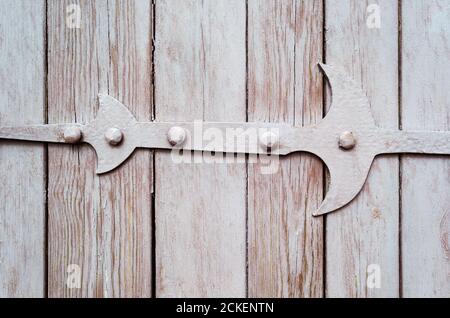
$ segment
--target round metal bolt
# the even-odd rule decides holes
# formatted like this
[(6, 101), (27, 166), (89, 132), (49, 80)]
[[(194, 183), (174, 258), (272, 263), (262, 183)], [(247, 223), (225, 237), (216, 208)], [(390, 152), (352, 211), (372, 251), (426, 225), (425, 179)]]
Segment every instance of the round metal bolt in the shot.
[(115, 146), (119, 144), (122, 140), (123, 138), (123, 134), (121, 130), (117, 128), (113, 127), (107, 130), (104, 135), (106, 140), (110, 145)]
[(355, 147), (356, 144), (356, 140), (352, 132), (346, 131), (345, 130), (339, 137), (339, 141), (338, 143), (340, 148), (347, 150), (349, 150)]
[(77, 143), (81, 140), (82, 134), (80, 127), (76, 126), (69, 126), (71, 127), (67, 127), (64, 131), (63, 137), (65, 142), (70, 143)]
[(275, 148), (278, 144), (279, 139), (277, 134), (271, 131), (270, 131), (263, 133), (260, 137), (260, 144), (265, 148)]
[(186, 132), (184, 128), (177, 126), (175, 126), (170, 128), (167, 134), (167, 138), (170, 145), (175, 146), (179, 146), (183, 144), (186, 138)]

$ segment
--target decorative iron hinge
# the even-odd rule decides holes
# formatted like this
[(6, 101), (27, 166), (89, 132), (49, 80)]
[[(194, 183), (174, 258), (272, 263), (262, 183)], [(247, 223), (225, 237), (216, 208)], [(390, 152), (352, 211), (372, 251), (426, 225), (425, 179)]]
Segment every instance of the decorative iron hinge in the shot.
[[(97, 173), (102, 174), (114, 169), (127, 159), (135, 148), (176, 149), (230, 153), (284, 155), (299, 151), (313, 153), (322, 159), (330, 171), (331, 178), (328, 192), (323, 202), (314, 215), (321, 215), (338, 209), (349, 203), (362, 189), (375, 156), (380, 154), (395, 153), (450, 154), (450, 131), (407, 131), (377, 128), (371, 113), (369, 102), (365, 94), (355, 82), (329, 65), (319, 64), (330, 82), (332, 97), (332, 107), (326, 116), (319, 124), (307, 127), (295, 127), (287, 124), (265, 123), (183, 122), (138, 122), (128, 109), (121, 103), (108, 95), (99, 95), (100, 107), (96, 119), (88, 124), (55, 124), (14, 127), (0, 127), (0, 138), (57, 143), (88, 143), (93, 147), (97, 155)], [(195, 131), (200, 125), (202, 130), (209, 129), (226, 136), (231, 134), (233, 138), (213, 138), (206, 143), (200, 138), (196, 141)]]

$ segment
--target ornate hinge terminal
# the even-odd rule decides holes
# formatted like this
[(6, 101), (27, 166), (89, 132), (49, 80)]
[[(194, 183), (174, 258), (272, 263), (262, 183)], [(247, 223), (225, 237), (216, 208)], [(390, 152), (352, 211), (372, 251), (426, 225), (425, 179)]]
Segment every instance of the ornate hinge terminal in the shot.
[[(14, 127), (0, 127), (0, 138), (57, 143), (88, 143), (93, 147), (97, 155), (97, 173), (102, 174), (114, 169), (127, 159), (136, 148), (175, 149), (198, 151), (209, 151), (229, 153), (285, 155), (296, 151), (310, 152), (321, 158), (330, 171), (331, 178), (328, 192), (323, 202), (313, 215), (321, 215), (338, 209), (349, 203), (361, 190), (375, 156), (382, 154), (397, 153), (450, 154), (450, 131), (406, 131), (377, 128), (372, 116), (368, 100), (366, 96), (355, 82), (329, 65), (320, 64), (330, 83), (332, 94), (332, 105), (327, 115), (319, 124), (307, 127), (296, 127), (286, 124), (264, 123), (189, 122), (138, 122), (128, 109), (120, 102), (108, 95), (99, 95), (100, 107), (96, 119), (88, 124), (55, 124)], [(228, 138), (214, 138), (206, 143), (201, 140), (196, 140), (196, 130), (204, 131), (208, 129)]]

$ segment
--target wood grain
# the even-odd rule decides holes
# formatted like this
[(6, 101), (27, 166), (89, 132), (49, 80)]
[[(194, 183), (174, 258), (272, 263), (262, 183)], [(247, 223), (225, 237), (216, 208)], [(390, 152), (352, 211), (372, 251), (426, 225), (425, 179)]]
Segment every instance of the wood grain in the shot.
[[(95, 175), (95, 153), (88, 147), (58, 145), (49, 147), (49, 202), (49, 253), (48, 292), (50, 297), (151, 297), (151, 219), (152, 160), (150, 152), (141, 151), (134, 154), (126, 164), (108, 175), (99, 177)], [(79, 1), (82, 15), (80, 29), (70, 29), (65, 25), (66, 6), (73, 1), (48, 1), (48, 75), (49, 123), (72, 122), (86, 123), (94, 118), (98, 108), (97, 93), (107, 93), (125, 103), (139, 120), (147, 121), (151, 119), (152, 109), (151, 55), (152, 27), (152, 6), (148, 1)], [(70, 264), (77, 264), (81, 270), (81, 288), (68, 288), (67, 281), (70, 273), (66, 273)]]
[[(206, 154), (196, 154), (194, 158), (202, 163), (176, 163), (169, 152), (158, 152), (155, 159), (156, 253), (156, 297), (163, 297), (244, 297), (246, 289), (246, 164), (204, 163)], [(245, 80), (246, 76), (245, 29), (246, 14), (244, 1), (232, 0), (214, 1), (156, 1), (155, 96), (157, 121), (215, 120), (220, 121), (245, 121), (246, 101)]]
[[(376, 158), (367, 180), (360, 194), (347, 206), (334, 213), (326, 216), (326, 297), (397, 297), (399, 293), (398, 231), (399, 223), (398, 156)], [(378, 1), (381, 18), (380, 28), (369, 28), (366, 23), (372, 11), (367, 9), (372, 2), (355, 0), (327, 0), (325, 17), (326, 63), (341, 67), (346, 73), (360, 83), (368, 95), (373, 115), (377, 124), (381, 127), (390, 128), (397, 128), (398, 124), (398, 64), (397, 60), (398, 50), (397, 3), (393, 1)], [(381, 288), (370, 288), (367, 283), (369, 276), (368, 267), (371, 263), (379, 266), (381, 277)]]
[[(43, 145), (18, 142), (10, 142), (2, 140), (0, 146), (0, 297), (43, 297), (45, 292), (45, 162)], [(45, 1), (8, 0), (1, 3), (0, 22), (0, 125), (39, 124), (45, 121), (45, 52), (44, 48), (45, 38)]]
[[(447, 157), (412, 155), (392, 155), (376, 159), (363, 190), (351, 204), (323, 218), (312, 218), (312, 212), (320, 205), (324, 192), (324, 174), (322, 162), (309, 154), (297, 154), (257, 162), (219, 163), (222, 156), (196, 153), (191, 163), (176, 163), (169, 151), (158, 151), (154, 158), (150, 150), (137, 150), (121, 168), (100, 177), (95, 175), (96, 157), (89, 146), (48, 145), (48, 170), (44, 145), (4, 140), (0, 141), (0, 297), (367, 297), (447, 297), (450, 293), (450, 162)], [(272, 1), (258, 0), (182, 0), (94, 0), (2, 0), (0, 9), (0, 126), (31, 124), (70, 122), (86, 123), (94, 119), (98, 109), (97, 93), (107, 93), (128, 106), (139, 121), (188, 121), (197, 120), (229, 122), (253, 121), (285, 123), (304, 126), (321, 121), (323, 113), (323, 80), (316, 63), (323, 60), (352, 76), (367, 92), (376, 123), (383, 128), (411, 130), (449, 130), (450, 107), (447, 75), (450, 64), (450, 4), (444, 0), (417, 0), (399, 5), (396, 1), (380, 0), (381, 28), (369, 28), (366, 23), (371, 13), (369, 0)], [(66, 23), (68, 4), (81, 6), (81, 28), (70, 28)], [(381, 288), (372, 288), (367, 284), (369, 264), (380, 266)], [(70, 266), (76, 264), (81, 270), (81, 288), (70, 288)], [(152, 230), (155, 234), (156, 246), (152, 246)], [(156, 285), (156, 295), (152, 295), (152, 284)], [(48, 228), (46, 224), (46, 205), (48, 209)], [(329, 89), (324, 100), (329, 104)]]
[[(316, 210), (323, 197), (323, 166), (321, 161), (311, 155), (303, 154), (292, 154), (285, 158), (274, 158), (271, 165), (263, 159), (257, 163), (249, 164), (248, 174), (248, 292), (250, 297), (321, 297), (323, 293), (323, 225), (322, 218), (312, 218), (312, 212)], [(323, 9), (321, 1), (274, 1), (248, 1), (248, 121), (284, 122), (300, 126), (319, 122), (322, 117), (322, 76), (317, 65), (322, 59), (322, 39)]]
[[(450, 293), (450, 250), (449, 246), (450, 234), (450, 161), (448, 157), (417, 156), (403, 156), (402, 165), (402, 226), (401, 230), (402, 248), (402, 288), (404, 297), (448, 297)], [(450, 67), (450, 3), (446, 1), (415, 1), (402, 5), (402, 106), (402, 125), (404, 130), (450, 130), (450, 93), (448, 89), (448, 71)]]

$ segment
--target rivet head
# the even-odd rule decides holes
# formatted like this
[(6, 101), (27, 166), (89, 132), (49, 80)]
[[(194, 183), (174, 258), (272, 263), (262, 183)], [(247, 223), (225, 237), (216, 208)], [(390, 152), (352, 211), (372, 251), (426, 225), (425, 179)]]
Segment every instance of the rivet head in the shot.
[(170, 128), (167, 134), (167, 139), (171, 146), (179, 146), (183, 144), (186, 138), (186, 132), (184, 128), (177, 126), (175, 126)]
[(339, 141), (338, 143), (340, 148), (347, 150), (349, 150), (355, 147), (356, 143), (356, 140), (352, 132), (346, 131), (344, 131), (339, 137)]
[(279, 139), (278, 135), (275, 133), (271, 131), (269, 131), (262, 134), (259, 139), (262, 147), (267, 148), (273, 149), (274, 148), (278, 145)]
[(122, 140), (123, 138), (123, 134), (121, 130), (119, 128), (111, 127), (105, 132), (105, 136), (104, 134), (106, 140), (110, 145), (115, 146), (119, 144)]
[(80, 127), (76, 126), (70, 126), (70, 127), (65, 128), (63, 137), (65, 142), (70, 143), (77, 143), (81, 140), (82, 134)]

